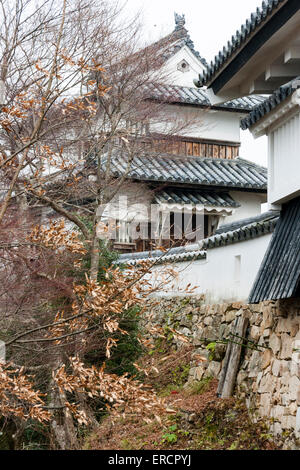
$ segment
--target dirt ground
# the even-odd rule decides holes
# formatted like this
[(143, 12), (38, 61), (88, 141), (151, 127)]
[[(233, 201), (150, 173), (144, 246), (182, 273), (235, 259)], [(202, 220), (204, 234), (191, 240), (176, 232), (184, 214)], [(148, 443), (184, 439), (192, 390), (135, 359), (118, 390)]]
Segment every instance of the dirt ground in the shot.
[(85, 438), (83, 445), (83, 449), (108, 450), (234, 450), (278, 450), (269, 433), (265, 422), (261, 421), (255, 424), (251, 422), (248, 411), (244, 403), (234, 398), (223, 400), (216, 397), (217, 381), (208, 377), (189, 388), (185, 386), (190, 359), (191, 349), (187, 348), (184, 352), (173, 352), (166, 357), (161, 351), (150, 358), (144, 358), (144, 364), (150, 362), (159, 368), (159, 373), (148, 377), (146, 382), (152, 385), (158, 394), (166, 399), (168, 405), (175, 410), (177, 414), (161, 416), (161, 423), (154, 421), (149, 424), (141, 420), (139, 416), (123, 418), (112, 424), (111, 419), (107, 416), (96, 431)]

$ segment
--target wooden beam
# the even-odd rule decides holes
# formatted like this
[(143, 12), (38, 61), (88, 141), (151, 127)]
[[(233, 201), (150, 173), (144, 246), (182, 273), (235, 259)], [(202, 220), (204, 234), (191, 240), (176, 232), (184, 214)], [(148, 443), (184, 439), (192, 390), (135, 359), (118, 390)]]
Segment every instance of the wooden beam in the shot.
[[(233, 395), (236, 379), (239, 368), (240, 360), (241, 356), (242, 346), (236, 343), (243, 340), (234, 340), (237, 341), (230, 346), (230, 356), (228, 360), (227, 367), (223, 384), (221, 395), (222, 398), (228, 398)], [(245, 317), (239, 317), (236, 328), (236, 335), (241, 338), (245, 338), (246, 331), (249, 323), (249, 319)]]
[(249, 94), (272, 94), (276, 88), (276, 86), (274, 86), (274, 82), (269, 83), (262, 80), (255, 80), (250, 84), (249, 89)]
[(300, 61), (300, 46), (292, 46), (288, 49), (287, 49), (284, 55), (284, 63), (287, 64), (292, 64), (296, 63)]
[[(262, 25), (249, 39), (245, 44), (243, 44), (233, 56), (231, 61), (227, 61), (221, 68), (218, 74), (208, 81), (207, 85), (212, 89), (215, 95), (226, 93), (226, 88), (233, 78), (238, 76), (240, 70), (244, 68), (258, 51), (263, 50), (263, 48), (267, 49), (266, 43), (274, 37), (276, 38), (276, 33), (287, 24), (289, 20), (299, 12), (300, 7), (299, 0), (288, 0), (285, 4), (281, 5), (275, 13), (266, 21)], [(279, 47), (277, 46), (275, 41), (275, 46), (271, 46), (271, 51)], [(263, 71), (257, 70), (258, 75)], [(267, 47), (270, 53), (270, 46)], [(240, 85), (243, 79), (239, 80)], [(272, 40), (270, 44), (274, 44)]]
[[(217, 392), (218, 397), (221, 397), (227, 372), (228, 371), (228, 367), (231, 355), (231, 352), (233, 344), (234, 343), (230, 342), (227, 345), (226, 352), (224, 360), (223, 365), (219, 379), (218, 387)], [(237, 317), (231, 327), (232, 333), (234, 333), (236, 329), (238, 320)]]
[(287, 82), (289, 80), (300, 75), (300, 61), (299, 64), (285, 65), (287, 64), (279, 65), (272, 65), (267, 68), (265, 73), (265, 77), (266, 81), (273, 81), (279, 79), (286, 79)]

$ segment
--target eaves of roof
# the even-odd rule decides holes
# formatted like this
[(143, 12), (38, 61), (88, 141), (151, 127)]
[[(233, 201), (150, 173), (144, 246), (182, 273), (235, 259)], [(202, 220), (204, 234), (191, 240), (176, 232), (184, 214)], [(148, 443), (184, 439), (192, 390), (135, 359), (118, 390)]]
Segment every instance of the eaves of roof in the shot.
[(280, 215), (280, 211), (278, 210), (272, 210), (267, 212), (251, 217), (234, 221), (230, 223), (224, 224), (219, 227), (216, 232), (217, 235), (220, 234), (232, 231), (234, 231), (243, 227), (251, 225), (256, 223), (260, 223), (263, 222), (264, 224), (269, 221), (273, 221), (278, 219)]
[[(145, 153), (133, 158), (127, 178), (147, 182), (175, 184), (183, 184), (197, 187), (222, 188), (227, 188), (251, 191), (257, 191), (265, 193), (267, 190), (267, 169), (251, 162), (238, 158), (230, 160), (217, 158), (194, 157), (169, 155), (157, 153)], [(118, 178), (122, 177), (128, 168), (128, 157), (124, 152), (116, 150), (111, 160), (111, 172), (112, 176)], [(93, 166), (93, 159), (91, 156), (88, 161), (88, 166)], [(103, 163), (105, 168), (105, 157)]]
[(282, 86), (272, 94), (269, 98), (265, 100), (260, 104), (254, 107), (247, 117), (244, 118), (241, 122), (241, 128), (244, 130), (248, 129), (257, 123), (268, 114), (278, 107), (282, 103), (293, 94), (296, 90), (300, 88), (300, 77), (297, 77), (287, 84)]
[(159, 264), (174, 262), (176, 263), (201, 259), (206, 259), (206, 254), (207, 250), (242, 242), (269, 234), (273, 232), (279, 219), (279, 215), (275, 212), (271, 218), (269, 212), (263, 215), (265, 219), (253, 222), (245, 225), (245, 221), (240, 221), (240, 227), (233, 230), (217, 234), (201, 241), (196, 244), (178, 248), (172, 248), (165, 253), (159, 250), (151, 252), (146, 252), (120, 255), (119, 259), (115, 263), (133, 266), (142, 262), (149, 261), (152, 263)]
[(198, 205), (207, 207), (230, 208), (235, 208), (240, 207), (240, 204), (235, 201), (227, 192), (220, 192), (200, 190), (191, 190), (184, 188), (183, 189), (177, 188), (167, 188), (156, 193), (154, 201), (157, 203), (187, 205), (197, 206)]
[(159, 101), (171, 104), (178, 104), (183, 105), (196, 106), (204, 108), (211, 107), (211, 109), (216, 110), (236, 112), (243, 113), (247, 113), (265, 100), (265, 97), (258, 95), (249, 96), (235, 99), (217, 106), (212, 106), (209, 100), (207, 92), (205, 90), (192, 87), (158, 84), (153, 83), (145, 85), (145, 97), (146, 99)]
[[(266, 25), (275, 14), (279, 12), (287, 4), (293, 4), (294, 9), (300, 8), (299, 0), (268, 0), (262, 2), (262, 6), (252, 13), (250, 17), (232, 37), (218, 54), (199, 78), (197, 86), (211, 85), (211, 84), (219, 73), (225, 68), (230, 61), (234, 59), (237, 55), (252, 38), (252, 37)], [(271, 27), (270, 32), (271, 36), (274, 32)], [(245, 56), (242, 62), (245, 63)]]
[(206, 259), (206, 252), (199, 250), (198, 245), (189, 245), (191, 246), (172, 248), (165, 252), (158, 250), (147, 252), (120, 255), (119, 259), (114, 264), (123, 264), (133, 266), (145, 262), (149, 262), (153, 264), (157, 265), (174, 262), (185, 262), (189, 261), (202, 259)]
[(208, 66), (207, 62), (195, 48), (194, 44), (190, 37), (189, 33), (185, 27), (176, 27), (174, 31), (168, 35), (162, 38), (153, 44), (147, 47), (154, 47), (163, 51), (163, 57), (166, 62), (169, 59), (185, 46), (189, 49), (196, 58), (201, 62), (204, 67)]
[(188, 48), (197, 59), (201, 62), (203, 66), (207, 68), (208, 64), (205, 58), (203, 58), (200, 54), (195, 48), (194, 44), (189, 35), (187, 31), (185, 30), (186, 32), (180, 41), (176, 42), (178, 43), (174, 45), (174, 51), (170, 55), (168, 58), (172, 55), (173, 55), (184, 46), (188, 47)]
[(274, 300), (285, 299), (299, 296), (300, 280), (300, 196), (286, 204), (283, 209), (275, 231), (272, 238), (249, 297), (249, 303), (257, 303), (267, 300)]
[(227, 245), (236, 243), (259, 237), (273, 232), (279, 219), (279, 215), (274, 215), (274, 217), (270, 218), (266, 215), (266, 220), (256, 221), (245, 225), (245, 222), (241, 221), (241, 226), (231, 231), (220, 233), (206, 239), (199, 243), (200, 249), (205, 250)]

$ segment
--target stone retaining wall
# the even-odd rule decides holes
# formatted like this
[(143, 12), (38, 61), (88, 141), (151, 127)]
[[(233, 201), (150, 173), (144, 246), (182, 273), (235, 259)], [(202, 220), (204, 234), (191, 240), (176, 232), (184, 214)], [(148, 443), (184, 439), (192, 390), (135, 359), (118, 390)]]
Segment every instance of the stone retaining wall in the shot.
[[(247, 339), (263, 347), (263, 352), (259, 352), (253, 343), (254, 350), (248, 347), (243, 353), (237, 380), (236, 395), (245, 399), (254, 420), (260, 417), (267, 417), (270, 421), (270, 430), (277, 438), (285, 443), (285, 448), (300, 449), (300, 354), (295, 350), (300, 349), (300, 299), (276, 302), (266, 302), (256, 305), (245, 305), (238, 303), (211, 305), (206, 305), (203, 296), (194, 297), (151, 300), (145, 314), (145, 324), (157, 324), (163, 326), (169, 325), (190, 338), (195, 348), (190, 370), (189, 382), (212, 376), (218, 378), (221, 370), (226, 348), (224, 344), (217, 345), (214, 351), (210, 351), (205, 347), (212, 341), (227, 338), (233, 322), (237, 316), (247, 316), (249, 320), (249, 327), (247, 333)], [(182, 342), (174, 339), (175, 347), (182, 347)]]

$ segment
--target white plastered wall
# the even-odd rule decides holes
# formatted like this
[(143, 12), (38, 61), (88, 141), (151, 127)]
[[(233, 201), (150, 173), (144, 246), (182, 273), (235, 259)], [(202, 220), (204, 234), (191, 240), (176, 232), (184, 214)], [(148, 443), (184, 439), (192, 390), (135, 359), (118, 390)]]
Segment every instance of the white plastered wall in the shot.
[[(191, 128), (182, 130), (181, 135), (197, 138), (225, 141), (240, 143), (240, 117), (239, 113), (233, 112), (226, 112), (214, 110), (205, 110), (200, 108), (171, 105), (173, 106), (164, 106), (165, 112), (168, 116), (168, 122), (174, 124), (179, 117), (184, 121), (191, 124)], [(191, 51), (187, 46), (184, 46), (166, 62), (162, 68), (161, 73), (166, 84), (196, 88), (193, 82), (205, 68), (201, 62)], [(163, 133), (170, 131), (170, 127), (166, 130), (163, 125), (158, 123), (152, 130)], [(183, 60), (186, 61), (189, 67), (187, 72), (183, 72), (177, 68)]]
[(270, 204), (279, 204), (300, 195), (300, 110), (296, 114), (292, 115), (289, 119), (285, 120), (277, 127), (269, 133), (269, 195), (268, 200)]
[(266, 203), (267, 199), (267, 194), (256, 193), (237, 191), (230, 191), (231, 197), (237, 202), (242, 205), (234, 210), (232, 215), (224, 218), (220, 221), (219, 227), (224, 224), (227, 224), (236, 221), (256, 216), (261, 214), (262, 212), (261, 208), (262, 204)]
[[(240, 143), (240, 115), (237, 113), (233, 113), (226, 111), (222, 111), (205, 109), (193, 106), (183, 106), (175, 105), (165, 105), (162, 113), (162, 118), (161, 122), (156, 122), (151, 124), (151, 131), (161, 133), (173, 133), (194, 138)], [(176, 129), (181, 129), (178, 133)]]
[[(192, 87), (195, 87), (193, 80), (197, 78), (200, 73), (202, 73), (205, 68), (198, 58), (193, 54), (187, 46), (185, 46), (181, 49), (168, 60), (162, 68), (162, 73), (165, 78), (164, 79), (165, 83), (172, 85)], [(180, 64), (182, 60), (186, 61), (188, 65), (188, 70), (184, 71), (178, 70), (178, 64)]]
[[(172, 267), (177, 273), (177, 278), (165, 285), (162, 289), (155, 293), (155, 296), (162, 297), (186, 295), (185, 288), (190, 283), (192, 287), (197, 286), (192, 295), (205, 295), (207, 303), (222, 303), (236, 301), (247, 301), (249, 295), (265, 253), (271, 238), (271, 233), (257, 238), (234, 244), (207, 250), (207, 259), (186, 262), (182, 263), (172, 263)], [(153, 284), (156, 284), (166, 270), (166, 265), (161, 265), (153, 269), (151, 277)]]

